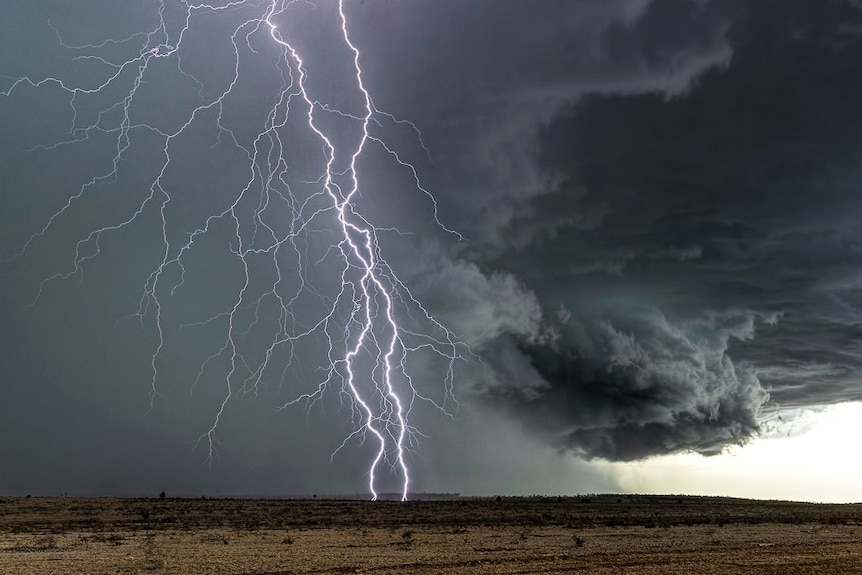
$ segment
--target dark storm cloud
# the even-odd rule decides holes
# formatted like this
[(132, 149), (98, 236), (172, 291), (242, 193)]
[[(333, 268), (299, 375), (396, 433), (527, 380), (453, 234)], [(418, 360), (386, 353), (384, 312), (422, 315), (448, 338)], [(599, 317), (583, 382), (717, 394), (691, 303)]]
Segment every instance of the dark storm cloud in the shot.
[[(439, 191), (443, 214), (471, 241), (462, 247), (474, 257), (486, 257), (512, 246), (524, 246), (537, 233), (547, 233), (550, 226), (589, 225), (597, 216), (585, 209), (561, 211), (558, 223), (532, 217), (558, 184), (553, 174), (535, 163), (540, 153), (537, 130), (554, 118), (563, 106), (588, 92), (677, 94), (685, 90), (692, 79), (705, 69), (728, 62), (731, 51), (725, 35), (736, 11), (731, 4), (638, 0), (605, 2), (446, 2), (406, 4), (404, 13), (421, 27), (399, 26), (398, 46), (409, 46), (415, 58), (393, 61), (385, 55), (397, 49), (393, 39), (368, 38), (367, 44), (382, 57), (369, 59), (385, 65), (376, 77), (399, 79), (391, 94), (404, 93), (397, 103), (399, 114), (420, 118), (438, 168), (430, 171), (433, 188)], [(377, 4), (378, 10), (358, 11), (358, 16), (389, 23), (393, 17)]]
[[(753, 335), (750, 316), (710, 318), (673, 325), (655, 309), (627, 310), (617, 308), (589, 321), (572, 319), (566, 333), (577, 335), (550, 345), (518, 345), (507, 352), (523, 354), (521, 378), (502, 382), (502, 386), (488, 389), (490, 399), (528, 421), (529, 426), (555, 443), (584, 456), (620, 460), (640, 459), (646, 456), (692, 450), (708, 455), (717, 454), (729, 444), (745, 442), (758, 428), (757, 411), (768, 398), (750, 367), (735, 366), (726, 353), (730, 338), (745, 340)], [(534, 385), (524, 385), (525, 380), (532, 380)]]
[[(511, 245), (493, 262), (529, 283), (547, 308), (562, 304), (572, 316), (552, 345), (504, 345), (507, 369), (518, 363), (521, 378), (500, 375), (484, 394), (551, 441), (587, 456), (626, 460), (687, 450), (710, 454), (754, 436), (763, 411), (862, 399), (862, 335), (862, 227), (859, 223), (862, 140), (862, 12), (849, 2), (656, 2), (630, 27), (611, 27), (605, 38), (611, 54), (638, 54), (646, 62), (673, 61), (674, 52), (685, 53), (725, 37), (732, 54), (725, 63), (702, 70), (680, 90), (596, 91), (575, 98), (540, 130), (538, 170), (556, 187), (530, 199), (523, 225), (536, 231), (526, 245)], [(692, 18), (682, 27), (681, 13), (706, 15), (720, 7), (719, 28), (698, 27)]]

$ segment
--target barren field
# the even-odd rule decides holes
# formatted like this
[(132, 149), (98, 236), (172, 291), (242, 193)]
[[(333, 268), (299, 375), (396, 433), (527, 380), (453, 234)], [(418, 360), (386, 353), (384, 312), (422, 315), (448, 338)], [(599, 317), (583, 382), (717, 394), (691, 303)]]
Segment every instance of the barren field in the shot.
[(554, 573), (641, 574), (862, 574), (862, 505), (824, 505), (711, 498), (612, 495), (590, 497), (391, 502), (329, 500), (0, 498), (0, 573), (17, 575), (150, 573), (169, 574), (418, 573), (474, 574)]

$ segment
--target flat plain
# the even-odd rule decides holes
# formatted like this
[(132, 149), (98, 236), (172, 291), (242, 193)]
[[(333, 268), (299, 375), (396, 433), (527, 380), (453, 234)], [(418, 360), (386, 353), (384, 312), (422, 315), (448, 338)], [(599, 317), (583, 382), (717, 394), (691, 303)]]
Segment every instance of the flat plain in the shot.
[(184, 575), (200, 574), (397, 573), (487, 574), (544, 573), (647, 574), (835, 574), (862, 573), (862, 504), (834, 505), (696, 497), (601, 495), (557, 498), (548, 497), (435, 500), (406, 502), (338, 500), (43, 498), (0, 498), (0, 574), (9, 575), (150, 573)]

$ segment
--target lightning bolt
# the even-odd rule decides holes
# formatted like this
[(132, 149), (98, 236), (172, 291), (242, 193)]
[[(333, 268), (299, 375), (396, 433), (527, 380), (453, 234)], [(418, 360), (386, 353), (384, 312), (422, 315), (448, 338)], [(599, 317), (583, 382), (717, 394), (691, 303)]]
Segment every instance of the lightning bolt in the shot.
[[(339, 29), (338, 40), (352, 70), (339, 79), (353, 88), (356, 102), (334, 106), (311, 71), (287, 29), (297, 5), (316, 10), (318, 6), (297, 0), (201, 2), (159, 0), (153, 29), (129, 36), (86, 45), (67, 44), (55, 27), (59, 43), (102, 71), (102, 79), (85, 86), (57, 76), (16, 78), (0, 96), (9, 97), (17, 90), (59, 88), (67, 97), (72, 116), (67, 140), (35, 147), (43, 152), (108, 137), (114, 149), (109, 167), (88, 180), (24, 244), (11, 261), (19, 260), (38, 242), (49, 242), (56, 227), (101, 186), (115, 184), (143, 136), (159, 141), (161, 164), (142, 199), (121, 217), (79, 236), (67, 266), (42, 280), (32, 302), (35, 306), (49, 282), (83, 277), (86, 265), (101, 253), (102, 240), (152, 213), (159, 217), (161, 256), (144, 284), (139, 304), (130, 317), (155, 330), (155, 342), (150, 361), (150, 410), (159, 397), (163, 356), (172, 336), (183, 330), (224, 325), (224, 342), (203, 362), (189, 391), (193, 392), (217, 363), (224, 362), (222, 399), (209, 427), (198, 440), (207, 446), (209, 461), (217, 456), (217, 431), (234, 396), (257, 392), (267, 379), (285, 379), (287, 370), (302, 365), (304, 342), (324, 341), (327, 361), (323, 375), (309, 390), (296, 394), (278, 409), (304, 404), (308, 410), (333, 386), (347, 403), (352, 430), (332, 453), (333, 457), (353, 440), (376, 444), (368, 469), (368, 491), (375, 500), (381, 466), (387, 465), (400, 481), (402, 501), (407, 498), (411, 482), (408, 457), (420, 434), (408, 421), (417, 401), (452, 415), (458, 406), (453, 393), (455, 363), (471, 354), (468, 348), (418, 301), (386, 261), (380, 235), (401, 233), (397, 229), (378, 227), (362, 208), (361, 198), (383, 192), (362, 184), (362, 161), (372, 146), (392, 161), (392, 169), (405, 170), (416, 191), (428, 198), (435, 224), (459, 239), (464, 239), (439, 221), (437, 202), (420, 181), (417, 169), (381, 136), (387, 126), (410, 129), (426, 153), (418, 128), (412, 123), (376, 109), (364, 79), (360, 51), (351, 38), (343, 0), (331, 11)], [(248, 176), (229, 201), (203, 218), (192, 232), (179, 232), (175, 223), (176, 186), (170, 183), (188, 149), (192, 132), (208, 126), (215, 134), (212, 149), (228, 147), (247, 159)], [(240, 263), (242, 283), (229, 309), (200, 321), (182, 324), (172, 335), (166, 324), (170, 298), (184, 288), (198, 246), (226, 231), (231, 255)], [(199, 89), (199, 100), (174, 127), (138, 120), (136, 111), (143, 85), (158, 80), (163, 62)], [(232, 63), (213, 58), (210, 63), (228, 71), (228, 80), (216, 90), (187, 69), (185, 49), (204, 17), (229, 20)], [(251, 66), (270, 66), (276, 86), (263, 126), (247, 137), (225, 116), (235, 114)], [(410, 357), (429, 353), (443, 358), (442, 390), (436, 399), (417, 385), (409, 367)], [(335, 290), (319, 286), (318, 274), (336, 261)], [(101, 107), (90, 123), (79, 119), (83, 102)], [(322, 250), (315, 248), (315, 238), (328, 233), (336, 238)], [(314, 164), (319, 164), (316, 175), (305, 177)], [(264, 290), (257, 278), (270, 276)]]

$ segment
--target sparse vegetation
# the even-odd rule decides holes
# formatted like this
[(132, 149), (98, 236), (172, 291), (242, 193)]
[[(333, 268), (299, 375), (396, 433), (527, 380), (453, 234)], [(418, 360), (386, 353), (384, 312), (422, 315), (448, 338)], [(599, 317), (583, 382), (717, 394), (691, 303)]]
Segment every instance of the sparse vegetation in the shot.
[[(0, 572), (46, 575), (53, 572), (97, 573), (233, 573), (315, 571), (352, 572), (371, 570), (381, 573), (412, 572), (491, 573), (589, 571), (623, 552), (631, 573), (654, 563), (657, 552), (670, 572), (698, 573), (691, 565), (747, 564), (755, 548), (762, 570), (748, 569), (747, 573), (793, 572), (794, 561), (816, 566), (819, 574), (862, 572), (862, 542), (858, 537), (862, 505), (815, 505), (785, 502), (692, 497), (608, 496), (592, 494), (574, 497), (485, 498), (444, 501), (379, 502), (314, 499), (307, 500), (171, 499), (164, 500), (5, 498), (0, 519)], [(99, 558), (99, 572), (91, 569), (92, 558)]]
[(37, 538), (33, 547), (33, 551), (50, 551), (58, 549), (57, 538), (53, 535), (42, 535)]

